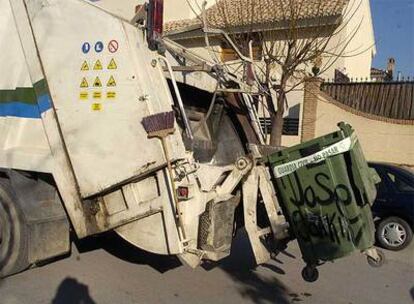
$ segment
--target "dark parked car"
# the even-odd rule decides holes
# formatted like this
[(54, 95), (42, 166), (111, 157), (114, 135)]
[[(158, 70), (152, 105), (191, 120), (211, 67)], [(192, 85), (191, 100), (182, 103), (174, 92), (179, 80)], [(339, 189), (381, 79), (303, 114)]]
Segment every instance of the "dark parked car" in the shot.
[(414, 172), (410, 169), (385, 163), (370, 163), (369, 166), (375, 169), (379, 174), (381, 181), (377, 186), (378, 191), (377, 196), (372, 208), (373, 214), (377, 220), (376, 237), (378, 243), (383, 247), (390, 250), (401, 250), (409, 245), (413, 237), (414, 215)]

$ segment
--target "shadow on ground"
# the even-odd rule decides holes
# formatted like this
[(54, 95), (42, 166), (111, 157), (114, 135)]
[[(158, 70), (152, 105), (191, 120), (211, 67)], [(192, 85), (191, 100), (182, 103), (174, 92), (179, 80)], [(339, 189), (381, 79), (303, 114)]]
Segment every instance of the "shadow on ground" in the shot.
[(99, 249), (103, 249), (112, 255), (129, 263), (140, 265), (147, 265), (159, 272), (163, 273), (181, 266), (183, 265), (176, 256), (165, 256), (153, 254), (139, 249), (130, 244), (114, 233), (109, 233), (98, 237), (94, 237), (76, 241), (75, 244), (80, 253), (91, 251)]
[[(286, 304), (292, 301), (301, 301), (299, 295), (289, 292), (288, 288), (280, 281), (275, 277), (278, 275), (284, 275), (285, 272), (282, 268), (282, 262), (274, 258), (275, 262), (257, 266), (252, 251), (250, 244), (245, 233), (240, 231), (233, 244), (231, 256), (218, 263), (205, 263), (202, 267), (207, 271), (218, 267), (224, 271), (237, 283), (239, 291), (244, 298), (248, 298), (253, 302), (258, 304), (267, 303), (275, 303)], [(260, 266), (268, 269), (273, 272), (272, 278), (261, 276), (257, 270)], [(291, 258), (295, 257), (287, 253)], [(276, 262), (281, 265), (275, 265)]]
[[(290, 292), (276, 277), (278, 275), (284, 275), (285, 271), (277, 265), (283, 266), (281, 261), (277, 259), (270, 263), (259, 266), (266, 268), (273, 272), (270, 278), (264, 277), (258, 273), (254, 257), (249, 242), (245, 233), (241, 231), (234, 241), (231, 256), (219, 262), (206, 262), (201, 266), (207, 271), (219, 268), (229, 275), (232, 280), (236, 283), (238, 290), (243, 297), (249, 299), (256, 304), (271, 303), (285, 304), (302, 300), (299, 295)], [(183, 265), (176, 256), (164, 256), (152, 254), (136, 248), (125, 241), (115, 234), (108, 234), (103, 236), (77, 241), (76, 245), (80, 253), (96, 250), (101, 248), (118, 258), (133, 264), (144, 265), (148, 265), (162, 274)], [(282, 252), (289, 258), (294, 258), (296, 257), (286, 252)]]
[(89, 294), (89, 290), (88, 286), (81, 283), (76, 280), (76, 279), (68, 277), (60, 284), (53, 300), (52, 299), (52, 304), (94, 304), (96, 303)]

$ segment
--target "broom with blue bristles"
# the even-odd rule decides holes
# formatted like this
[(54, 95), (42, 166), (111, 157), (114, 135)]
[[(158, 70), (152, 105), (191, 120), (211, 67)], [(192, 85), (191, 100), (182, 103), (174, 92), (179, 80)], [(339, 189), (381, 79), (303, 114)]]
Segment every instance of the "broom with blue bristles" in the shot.
[(184, 240), (186, 238), (182, 219), (181, 214), (179, 210), (179, 206), (178, 201), (175, 184), (173, 176), (172, 165), (170, 159), (166, 138), (171, 135), (175, 132), (174, 123), (175, 119), (174, 112), (170, 111), (171, 112), (164, 112), (148, 116), (143, 118), (142, 123), (148, 135), (148, 138), (158, 137), (161, 141), (165, 157), (167, 162), (167, 166), (175, 204), (176, 208), (176, 218), (178, 218), (178, 223), (181, 228), (182, 236)]

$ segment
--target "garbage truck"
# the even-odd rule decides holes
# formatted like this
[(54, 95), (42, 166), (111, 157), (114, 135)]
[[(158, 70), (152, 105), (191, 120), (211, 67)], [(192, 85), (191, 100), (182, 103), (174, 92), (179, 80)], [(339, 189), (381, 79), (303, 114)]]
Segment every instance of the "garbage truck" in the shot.
[[(317, 280), (317, 267), (321, 262), (334, 260), (356, 251), (363, 252), (374, 266), (380, 265), (384, 257), (373, 248), (373, 221), (369, 208), (375, 197), (375, 176), (368, 168), (352, 127), (342, 124), (340, 129), (327, 137), (284, 150), (266, 146), (263, 142), (250, 140), (260, 131), (250, 109), (245, 116), (234, 109), (241, 105), (249, 109), (249, 87), (242, 80), (175, 43), (162, 38), (162, 1), (155, 0), (138, 7), (133, 18), (127, 19), (112, 8), (123, 6), (117, 1), (107, 1), (111, 6), (102, 6), (99, 1), (70, 0), (0, 0), (0, 69), (0, 277), (6, 277), (70, 252), (72, 232), (79, 239), (111, 231), (138, 248), (160, 255), (175, 255), (193, 268), (207, 260), (218, 261), (229, 255), (235, 231), (242, 226), (247, 232), (257, 264), (265, 263), (277, 252), (277, 245), (294, 239), (298, 240), (306, 265), (302, 273), (305, 280)], [(174, 75), (177, 71), (191, 73), (191, 68), (208, 74), (222, 84), (206, 107), (201, 107), (202, 94), (184, 93)], [(171, 65), (167, 52), (175, 58), (184, 58), (192, 65), (180, 68)]]

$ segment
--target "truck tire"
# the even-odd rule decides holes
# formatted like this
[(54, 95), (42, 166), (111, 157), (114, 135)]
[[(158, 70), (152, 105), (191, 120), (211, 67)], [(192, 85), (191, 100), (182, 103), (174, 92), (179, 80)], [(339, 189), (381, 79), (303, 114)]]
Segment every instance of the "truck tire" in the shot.
[(29, 267), (28, 256), (28, 250), (27, 246), (28, 242), (28, 229), (24, 219), (23, 214), (16, 203), (16, 199), (11, 186), (10, 185), (7, 180), (0, 180), (0, 278), (2, 278), (19, 272)]

